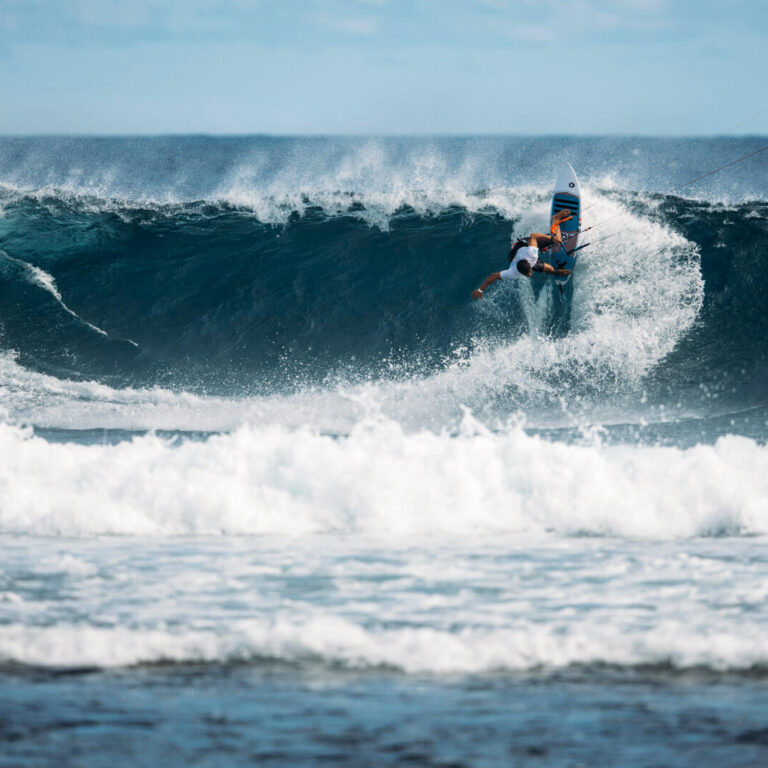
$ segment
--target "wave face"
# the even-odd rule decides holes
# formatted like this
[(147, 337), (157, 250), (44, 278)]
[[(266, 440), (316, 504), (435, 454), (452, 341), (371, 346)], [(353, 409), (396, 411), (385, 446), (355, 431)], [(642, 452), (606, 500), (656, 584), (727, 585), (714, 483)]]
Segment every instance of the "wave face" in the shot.
[[(505, 417), (534, 403), (557, 410), (566, 390), (571, 403), (623, 407), (641, 391), (655, 403), (698, 405), (706, 413), (715, 394), (748, 407), (764, 403), (768, 318), (759, 297), (768, 272), (764, 254), (768, 217), (767, 203), (691, 199), (620, 188), (603, 178), (586, 184), (586, 225), (606, 223), (590, 234), (595, 243), (581, 255), (574, 294), (562, 299), (543, 278), (525, 286), (496, 288), (481, 305), (468, 302), (468, 292), (490, 272), (503, 266), (510, 237), (542, 226), (548, 206), (548, 187), (502, 185), (500, 172), (483, 154), (508, 165), (524, 154), (515, 142), (330, 142), (261, 140), (213, 142), (202, 140), (6, 140), (4, 183), (0, 197), (0, 293), (5, 366), (66, 379), (98, 381), (119, 389), (157, 387), (228, 397), (275, 396), (379, 381), (379, 400), (398, 399), (388, 413), (395, 418), (424, 409), (424, 399), (439, 398), (441, 412), (456, 418), (462, 405), (491, 414)], [(551, 141), (528, 168), (534, 176), (564, 152)], [(726, 141), (708, 163), (752, 144)], [(659, 142), (644, 141), (642, 155), (650, 155)], [(757, 183), (749, 175), (745, 192)]]
[[(768, 311), (762, 296), (768, 277), (768, 152), (673, 196), (669, 188), (758, 147), (763, 140), (519, 139), (193, 139), (0, 139), (0, 501), (0, 611), (0, 672), (20, 666), (126, 666), (172, 662), (380, 668), (420, 674), (477, 674), (585, 665), (759, 673), (768, 666), (760, 588), (765, 582), (764, 536), (768, 536)], [(486, 275), (504, 266), (512, 237), (545, 227), (555, 169), (567, 158), (580, 173), (585, 197), (584, 226), (594, 226), (565, 295), (543, 278), (493, 286), (479, 303), (469, 295)]]

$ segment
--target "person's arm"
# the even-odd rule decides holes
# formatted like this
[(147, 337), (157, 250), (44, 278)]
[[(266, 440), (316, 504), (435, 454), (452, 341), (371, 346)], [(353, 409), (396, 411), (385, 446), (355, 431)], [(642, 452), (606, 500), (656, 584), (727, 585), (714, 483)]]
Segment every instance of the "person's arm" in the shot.
[(549, 274), (553, 274), (557, 276), (565, 277), (571, 274), (571, 270), (565, 269), (560, 268), (556, 269), (549, 264), (545, 262), (539, 262), (535, 268), (536, 271), (540, 271)]
[(472, 295), (473, 299), (477, 300), (482, 298), (484, 292), (490, 284), (500, 279), (500, 272), (495, 272), (490, 275), (485, 279), (480, 288), (473, 291)]

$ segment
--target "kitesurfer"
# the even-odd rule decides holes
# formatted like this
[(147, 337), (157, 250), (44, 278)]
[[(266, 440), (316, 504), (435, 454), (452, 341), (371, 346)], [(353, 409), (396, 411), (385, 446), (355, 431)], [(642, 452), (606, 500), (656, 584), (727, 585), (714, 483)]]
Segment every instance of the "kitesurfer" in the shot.
[(570, 270), (561, 268), (555, 268), (539, 259), (539, 249), (553, 246), (562, 246), (562, 240), (560, 234), (560, 224), (570, 219), (571, 215), (569, 211), (561, 210), (553, 218), (550, 234), (533, 233), (526, 239), (519, 239), (510, 250), (509, 257), (510, 264), (508, 269), (493, 273), (486, 278), (480, 287), (471, 293), (474, 299), (481, 299), (486, 289), (494, 282), (498, 280), (513, 280), (523, 277), (531, 277), (534, 271), (564, 277), (570, 275)]

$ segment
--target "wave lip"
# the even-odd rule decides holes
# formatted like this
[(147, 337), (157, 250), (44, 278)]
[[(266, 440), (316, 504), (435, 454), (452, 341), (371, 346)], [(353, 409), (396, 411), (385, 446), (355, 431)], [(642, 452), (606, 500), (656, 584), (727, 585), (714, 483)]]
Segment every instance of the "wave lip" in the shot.
[[(330, 190), (394, 194), (414, 188), (425, 190), (484, 190), (518, 186), (527, 181), (551, 189), (552, 171), (566, 158), (583, 170), (583, 181), (598, 186), (620, 187), (662, 193), (762, 145), (758, 137), (731, 139), (552, 138), (475, 137), (455, 138), (310, 138), (244, 137), (233, 139), (205, 137), (164, 137), (96, 139), (88, 137), (6, 137), (0, 140), (0, 184), (19, 190), (59, 189), (72, 194), (115, 199), (174, 203), (192, 200), (231, 200), (248, 204), (251, 199), (292, 199), (297, 189), (309, 195)], [(767, 192), (759, 158), (685, 189), (712, 199), (764, 199)]]

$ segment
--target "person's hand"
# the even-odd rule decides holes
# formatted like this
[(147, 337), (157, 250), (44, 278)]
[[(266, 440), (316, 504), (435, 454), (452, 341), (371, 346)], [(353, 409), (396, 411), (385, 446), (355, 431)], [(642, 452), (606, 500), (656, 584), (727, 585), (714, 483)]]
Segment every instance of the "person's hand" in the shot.
[(477, 289), (472, 292), (472, 297), (475, 301), (476, 300), (482, 299), (483, 293), (480, 289)]

